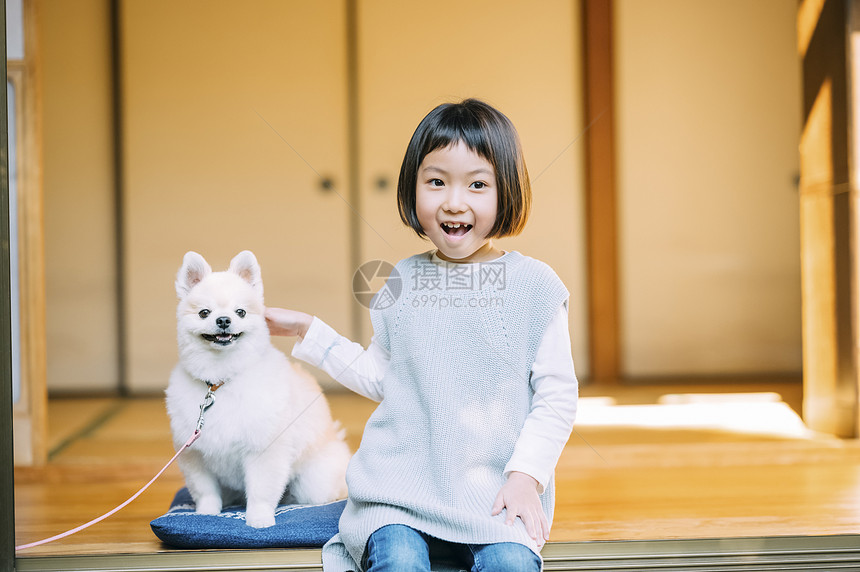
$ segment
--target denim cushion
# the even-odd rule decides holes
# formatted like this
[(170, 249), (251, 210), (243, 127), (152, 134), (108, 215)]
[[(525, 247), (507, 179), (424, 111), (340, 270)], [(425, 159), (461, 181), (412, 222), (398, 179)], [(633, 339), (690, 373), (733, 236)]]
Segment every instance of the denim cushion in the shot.
[(245, 525), (245, 506), (225, 507), (219, 515), (196, 514), (194, 502), (187, 488), (182, 488), (176, 494), (167, 513), (151, 522), (151, 527), (156, 536), (165, 543), (175, 548), (211, 548), (320, 547), (338, 532), (338, 521), (347, 501), (343, 500), (321, 505), (280, 505), (275, 512), (276, 525), (267, 528), (257, 529)]

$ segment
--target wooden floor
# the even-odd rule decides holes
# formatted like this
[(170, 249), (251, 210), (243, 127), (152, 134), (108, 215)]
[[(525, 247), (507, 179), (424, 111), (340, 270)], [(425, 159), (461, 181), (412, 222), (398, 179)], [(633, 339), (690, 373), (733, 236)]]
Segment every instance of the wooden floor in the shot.
[[(855, 535), (860, 534), (860, 444), (807, 432), (797, 413), (801, 397), (798, 382), (768, 384), (623, 386), (607, 394), (584, 387), (576, 429), (557, 467), (557, 507), (552, 537), (545, 554), (569, 542)], [(93, 519), (125, 500), (154, 475), (173, 453), (162, 399), (53, 399), (49, 405), (51, 457), (46, 468), (16, 468), (16, 540), (20, 545), (53, 535)], [(39, 555), (144, 554), (173, 552), (154, 538), (148, 522), (165, 512), (175, 491), (183, 485), (175, 466), (125, 510), (92, 528), (55, 543), (18, 552), (21, 563)], [(353, 395), (334, 394), (329, 397), (335, 414), (346, 426), (354, 448), (374, 404)]]

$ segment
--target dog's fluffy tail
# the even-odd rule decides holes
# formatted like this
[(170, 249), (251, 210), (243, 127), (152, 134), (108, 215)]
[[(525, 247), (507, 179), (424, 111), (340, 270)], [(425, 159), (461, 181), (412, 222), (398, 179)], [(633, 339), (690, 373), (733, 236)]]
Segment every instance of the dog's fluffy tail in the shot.
[(347, 432), (345, 428), (344, 428), (339, 420), (334, 420), (333, 423), (332, 428), (335, 438), (342, 440), (346, 439)]

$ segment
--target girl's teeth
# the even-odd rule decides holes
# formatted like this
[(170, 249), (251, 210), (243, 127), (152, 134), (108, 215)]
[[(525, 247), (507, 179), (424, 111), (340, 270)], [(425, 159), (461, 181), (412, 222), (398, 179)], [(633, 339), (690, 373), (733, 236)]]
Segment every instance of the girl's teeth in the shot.
[(450, 236), (454, 236), (459, 237), (464, 235), (469, 232), (472, 227), (466, 223), (442, 223), (441, 226), (444, 230), (446, 234)]

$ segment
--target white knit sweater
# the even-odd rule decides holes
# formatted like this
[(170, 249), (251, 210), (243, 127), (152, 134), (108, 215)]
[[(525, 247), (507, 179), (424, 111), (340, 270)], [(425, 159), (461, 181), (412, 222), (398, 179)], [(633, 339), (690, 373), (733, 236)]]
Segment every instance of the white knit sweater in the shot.
[(349, 387), (382, 402), (368, 422), (361, 445), (348, 468), (349, 501), (340, 522), (340, 533), (324, 548), (324, 568), (328, 571), (357, 570), (369, 535), (385, 524), (402, 523), (444, 540), (465, 543), (518, 542), (538, 550), (519, 519), (513, 527), (504, 525), (504, 514), (492, 518), (489, 510), (509, 471), (518, 470), (534, 476), (544, 489), (540, 500), (551, 523), (554, 499), (552, 472), (572, 427), (576, 406), (577, 386), (568, 343), (564, 346), (545, 337), (550, 324), (557, 324), (560, 310), (566, 315), (567, 291), (549, 266), (511, 251), (491, 263), (467, 265), (445, 264), (427, 253), (410, 257), (396, 265), (403, 291), (371, 313), (375, 336), (367, 351), (341, 337), (317, 319), (292, 354), (319, 367)]

